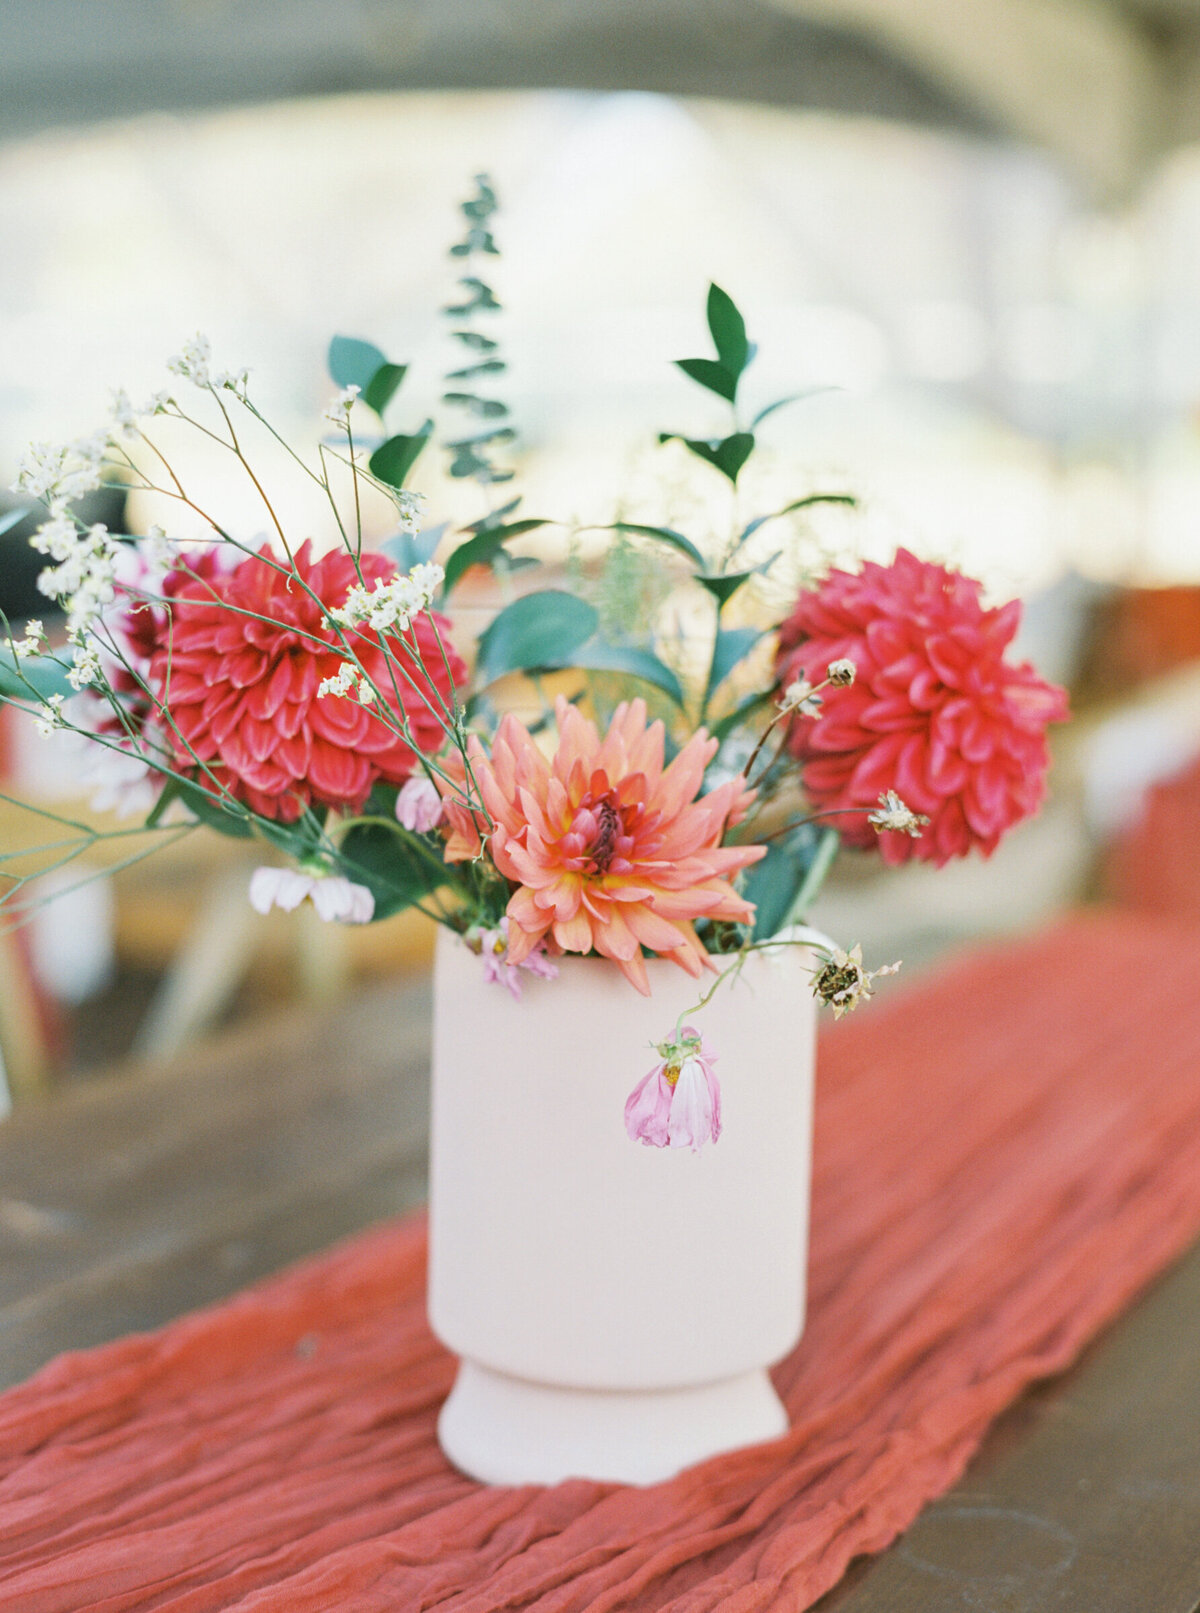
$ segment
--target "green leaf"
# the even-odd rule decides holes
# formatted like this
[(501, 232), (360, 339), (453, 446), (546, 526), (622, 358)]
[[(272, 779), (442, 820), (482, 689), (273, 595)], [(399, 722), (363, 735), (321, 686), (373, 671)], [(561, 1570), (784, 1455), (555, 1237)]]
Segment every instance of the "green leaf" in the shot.
[(19, 507), (0, 517), (0, 536), (19, 524), (32, 512), (26, 507)]
[(501, 400), (481, 397), (473, 394), (458, 392), (447, 392), (442, 395), (442, 402), (449, 405), (465, 408), (480, 418), (498, 418), (507, 415), (510, 411), (507, 405)]
[(758, 568), (754, 568), (743, 572), (714, 575), (700, 575), (695, 579), (709, 591), (717, 601), (718, 608), (722, 608), (728, 600), (749, 578), (753, 576)]
[(760, 409), (751, 422), (751, 430), (756, 429), (760, 423), (777, 411), (793, 404), (836, 389), (828, 386), (821, 386), (808, 389), (799, 393), (786, 396), (771, 403)]
[(675, 673), (651, 651), (637, 646), (612, 644), (596, 637), (575, 651), (570, 664), (587, 670), (622, 672), (641, 679), (662, 690), (682, 709), (684, 702), (684, 692)]
[(408, 366), (385, 362), (375, 372), (361, 394), (361, 399), (381, 420), (385, 410), (403, 381), (407, 371)]
[(492, 565), (508, 540), (550, 523), (544, 519), (527, 518), (510, 524), (488, 527), (452, 551), (446, 562), (443, 589), (443, 600), (447, 597), (468, 568), (475, 564)]
[(500, 255), (491, 232), (481, 227), (471, 227), (464, 241), (452, 245), (449, 250), (451, 257), (468, 257), (474, 252), (480, 252), (491, 255)]
[(398, 435), (388, 438), (370, 457), (369, 468), (372, 475), (389, 487), (402, 490), (407, 475), (416, 461), (433, 431), (433, 420), (427, 420), (418, 432), (410, 435)]
[(571, 665), (574, 653), (596, 633), (599, 617), (594, 607), (576, 596), (559, 590), (548, 590), (520, 597), (499, 614), (479, 638), (478, 670), (485, 685), (510, 672), (560, 668)]
[(731, 712), (714, 724), (708, 725), (710, 734), (722, 742), (735, 729), (740, 726), (759, 710), (774, 703), (771, 692), (758, 692), (746, 698)]
[(429, 837), (376, 824), (354, 826), (342, 838), (337, 861), (340, 870), (353, 881), (368, 886), (375, 899), (375, 919), (382, 919), (411, 906), (450, 881), (452, 876), (441, 855), (440, 843)]
[(736, 398), (738, 376), (728, 370), (718, 361), (702, 358), (677, 360), (676, 364), (684, 373), (704, 387), (732, 403)]
[(504, 360), (493, 358), (489, 358), (454, 371), (448, 372), (446, 380), (466, 380), (473, 379), (477, 376), (502, 373), (508, 368)]
[(474, 330), (460, 330), (449, 333), (455, 338), (475, 351), (486, 353), (495, 351), (500, 345), (498, 341)]
[(218, 832), (234, 838), (248, 839), (253, 837), (252, 817), (248, 809), (230, 811), (223, 807), (209, 790), (208, 786), (176, 779), (175, 784), (179, 798), (199, 821)]
[(506, 442), (514, 440), (517, 434), (514, 428), (508, 426), (493, 428), (462, 438), (447, 442), (445, 446), (450, 449), (473, 448), (479, 445), (497, 442)]
[(753, 355), (746, 333), (744, 319), (729, 295), (714, 283), (709, 286), (707, 305), (707, 321), (721, 364), (737, 380)]
[(456, 318), (466, 318), (480, 312), (497, 311), (501, 308), (490, 287), (478, 277), (469, 276), (460, 278), (458, 283), (464, 287), (470, 295), (468, 300), (458, 304), (447, 306), (443, 311), (446, 315)]
[(616, 530), (634, 533), (666, 543), (689, 558), (701, 568), (706, 564), (703, 554), (690, 540), (676, 530), (663, 527), (618, 521), (599, 530)]
[[(475, 522), (465, 526), (463, 530), (474, 532), (479, 532), (493, 526), (501, 524), (507, 516), (511, 514), (518, 508), (522, 498), (518, 496), (499, 508), (490, 512)], [(447, 446), (460, 446), (457, 444), (451, 444)]]
[(659, 443), (679, 439), (694, 454), (716, 468), (736, 486), (738, 475), (755, 447), (755, 440), (752, 434), (747, 432), (738, 432), (720, 440), (689, 439), (678, 433), (659, 433)]
[(722, 629), (716, 634), (705, 695), (705, 705), (722, 682), (756, 645), (765, 636), (763, 630), (748, 627)]
[(416, 534), (400, 531), (380, 544), (380, 550), (394, 560), (402, 572), (409, 572), (417, 564), (430, 561), (447, 528), (447, 523), (441, 523)]
[(724, 573), (713, 575), (698, 575), (696, 579), (718, 600), (718, 610), (722, 608), (738, 589), (753, 576), (763, 574), (779, 559), (783, 551), (776, 551), (769, 558), (746, 570), (734, 573)]
[(327, 357), (327, 368), (334, 382), (340, 387), (356, 385), (365, 393), (377, 371), (387, 364), (385, 354), (373, 344), (363, 340), (338, 335), (331, 340)]
[(770, 521), (781, 518), (798, 510), (821, 504), (839, 504), (853, 508), (857, 507), (858, 499), (853, 495), (841, 493), (832, 494), (815, 494), (796, 500), (779, 510), (751, 520), (740, 534), (734, 546), (735, 551), (743, 545), (753, 534)]
[(52, 656), (22, 656), (18, 662), (9, 649), (0, 647), (0, 700), (36, 702), (44, 702), (55, 695), (70, 696), (73, 692), (67, 678), (69, 664), (60, 665)]
[(753, 934), (754, 941), (766, 940), (776, 934), (787, 922), (807, 874), (817, 855), (823, 833), (816, 824), (807, 823), (799, 826), (785, 838), (770, 844), (766, 856), (747, 870), (741, 882), (741, 894), (756, 906)]

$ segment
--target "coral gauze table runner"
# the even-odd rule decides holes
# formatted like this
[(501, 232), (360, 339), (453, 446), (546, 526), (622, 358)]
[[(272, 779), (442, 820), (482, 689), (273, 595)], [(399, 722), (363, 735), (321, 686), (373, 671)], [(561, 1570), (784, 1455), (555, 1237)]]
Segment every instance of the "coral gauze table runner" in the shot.
[(182, 1613), (351, 1613), (441, 1610), (802, 1610), (835, 1582), (853, 1555), (881, 1549), (959, 1475), (992, 1418), (1032, 1380), (1057, 1370), (1200, 1230), (1200, 932), (1155, 921), (1104, 915), (1073, 920), (1030, 942), (982, 952), (888, 1002), (880, 1000), (826, 1035), (820, 1066), (809, 1331), (775, 1376), (794, 1420), (789, 1436), (643, 1491), (576, 1481), (551, 1489), (487, 1490), (455, 1474), (438, 1452), (433, 1427), (454, 1366), (425, 1328), (422, 1221), (383, 1226), (223, 1304), (150, 1334), (59, 1359), (0, 1401), (0, 1606), (15, 1613), (105, 1613), (150, 1608)]

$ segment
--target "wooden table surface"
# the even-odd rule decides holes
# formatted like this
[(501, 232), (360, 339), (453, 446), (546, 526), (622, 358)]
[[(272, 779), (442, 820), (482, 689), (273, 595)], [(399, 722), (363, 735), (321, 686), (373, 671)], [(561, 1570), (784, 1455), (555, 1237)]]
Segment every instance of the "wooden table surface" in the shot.
[[(163, 1323), (424, 1198), (427, 1119), (428, 997), (423, 989), (377, 988), (322, 1016), (292, 1010), (208, 1045), (169, 1067), (96, 1079), (0, 1124), (0, 1386), (18, 1382), (53, 1355)], [(1064, 1377), (1029, 1394), (998, 1423), (962, 1483), (927, 1510), (908, 1534), (881, 1558), (860, 1562), (820, 1606), (823, 1613), (1193, 1613), (1200, 1611), (1200, 1255), (1198, 1249), (1171, 1272)]]

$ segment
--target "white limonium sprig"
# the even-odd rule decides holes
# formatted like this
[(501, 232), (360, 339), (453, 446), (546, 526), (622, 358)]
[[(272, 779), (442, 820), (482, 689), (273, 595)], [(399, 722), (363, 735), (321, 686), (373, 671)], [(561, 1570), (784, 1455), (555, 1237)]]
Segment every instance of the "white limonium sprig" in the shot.
[(41, 620), (31, 619), (25, 623), (25, 636), (19, 639), (11, 638), (8, 646), (16, 659), (39, 655), (47, 638)]
[(202, 333), (198, 332), (184, 343), (180, 353), (168, 360), (167, 370), (202, 390), (227, 389), (244, 397), (248, 383), (249, 371), (244, 365), (235, 370), (214, 370), (211, 366), (212, 355), (210, 339)]
[(183, 343), (181, 352), (171, 357), (167, 363), (168, 371), (200, 388), (207, 389), (213, 384), (209, 366), (211, 362), (211, 343), (203, 333), (197, 332), (193, 337)]
[[(415, 536), (420, 530), (426, 499), (424, 494), (407, 490), (389, 490), (396, 512), (398, 526), (401, 531)], [(439, 576), (436, 586), (440, 586), (441, 576)]]
[(378, 632), (392, 630), (407, 631), (414, 616), (430, 608), (444, 577), (443, 567), (433, 562), (421, 562), (405, 575), (386, 580), (380, 577), (369, 591), (363, 584), (356, 584), (350, 590), (343, 605), (329, 612), (329, 621), (345, 629), (366, 626)]
[(43, 526), (32, 540), (33, 546), (57, 561), (58, 565), (44, 569), (38, 577), (38, 588), (45, 595), (60, 602), (66, 614), (68, 636), (75, 640), (85, 634), (115, 597), (116, 570), (120, 547), (101, 522), (81, 531), (68, 518), (57, 516)]
[(88, 687), (99, 684), (103, 681), (103, 671), (97, 647), (94, 642), (86, 642), (78, 647), (72, 667), (66, 672), (67, 679), (73, 689), (78, 692)]
[(64, 695), (55, 694), (48, 697), (43, 703), (43, 713), (34, 719), (34, 726), (41, 735), (48, 737), (57, 729), (65, 726), (65, 719), (63, 715)]
[(43, 441), (31, 443), (19, 459), (17, 478), (12, 485), (12, 490), (45, 502), (54, 514), (62, 514), (67, 504), (99, 488), (102, 483), (101, 467), (110, 443), (110, 434), (105, 431), (64, 444), (54, 444)]
[(151, 524), (140, 545), (141, 551), (149, 566), (155, 569), (169, 569), (175, 561), (179, 552), (177, 542), (169, 538), (163, 528), (157, 524)]
[(336, 675), (325, 679), (318, 685), (317, 694), (319, 699), (331, 695), (345, 697), (354, 694), (362, 704), (371, 704), (376, 700), (375, 692), (366, 676), (352, 662), (343, 662)]
[(348, 432), (351, 412), (354, 405), (361, 392), (361, 388), (355, 384), (350, 384), (341, 390), (330, 405), (323, 412), (322, 418), (341, 430)]
[(154, 392), (142, 405), (135, 405), (124, 387), (112, 390), (109, 414), (114, 426), (122, 437), (132, 440), (138, 433), (138, 423), (141, 418), (161, 414), (173, 406), (175, 401), (171, 393), (165, 389)]

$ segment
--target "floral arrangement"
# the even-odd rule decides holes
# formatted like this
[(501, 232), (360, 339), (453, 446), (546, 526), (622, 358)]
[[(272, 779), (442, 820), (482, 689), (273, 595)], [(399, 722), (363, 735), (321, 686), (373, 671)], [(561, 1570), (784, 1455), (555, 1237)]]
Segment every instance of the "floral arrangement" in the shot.
[[(416, 906), (460, 934), (481, 960), (481, 977), (520, 995), (523, 976), (554, 977), (563, 954), (598, 955), (648, 993), (647, 957), (667, 958), (703, 985), (696, 1003), (657, 1046), (657, 1064), (628, 1097), (628, 1135), (650, 1145), (698, 1147), (721, 1133), (714, 1054), (690, 1019), (754, 948), (790, 945), (840, 844), (876, 851), (890, 864), (991, 852), (1007, 829), (1037, 808), (1046, 787), (1046, 726), (1067, 716), (1064, 693), (1006, 658), (1021, 608), (985, 606), (977, 581), (901, 550), (892, 562), (810, 578), (775, 620), (746, 620), (739, 608), (789, 551), (761, 544), (800, 510), (852, 495), (811, 493), (734, 525), (717, 546), (670, 527), (615, 521), (599, 568), (661, 556), (700, 601), (703, 632), (671, 635), (662, 622), (614, 624), (588, 595), (588, 561), (577, 562), (575, 584), (516, 591), (472, 645), (454, 642), (454, 593), (471, 568), (490, 568), (510, 592), (531, 558), (512, 554), (512, 541), (551, 522), (519, 515), (519, 499), (496, 504), (494, 489), (513, 475), (494, 458), (514, 440), (506, 404), (483, 390), (505, 367), (483, 326), (500, 305), (477, 267), (493, 251), (491, 186), (483, 179), (464, 209), (462, 296), (448, 311), (468, 362), (452, 374), (443, 401), (482, 427), (449, 441), (450, 474), (478, 483), (488, 511), (456, 538), (423, 526), (423, 499), (405, 486), (434, 425), (399, 434), (385, 424), (406, 372), (369, 343), (337, 337), (329, 353), (338, 393), (314, 461), (288, 447), (289, 463), (322, 491), (329, 518), (320, 542), (289, 532), (245, 443), (252, 431), (283, 441), (256, 404), (247, 373), (214, 370), (207, 342), (196, 337), (169, 366), (173, 383), (138, 409), (118, 392), (110, 426), (84, 442), (30, 448), (15, 487), (48, 508), (34, 545), (50, 560), (40, 585), (65, 615), (65, 641), (52, 648), (39, 622), (5, 633), (0, 695), (32, 711), (43, 730), (71, 729), (103, 760), (106, 795), (143, 814), (145, 832), (174, 837), (200, 825), (261, 842), (279, 858), (254, 872), (248, 898), (259, 911), (311, 902), (323, 919), (358, 924)], [(678, 367), (730, 411), (726, 434), (680, 439), (704, 476), (721, 478), (734, 495), (762, 422), (788, 398), (744, 416), (740, 393), (754, 350), (734, 301), (712, 285), (706, 311), (715, 353)], [(163, 422), (201, 432), (242, 467), (261, 497), (268, 536), (248, 542), (229, 529), (176, 469), (155, 430)], [(203, 522), (203, 539), (175, 540), (158, 526), (137, 538), (78, 523), (75, 500), (106, 482), (159, 494)], [(870, 995), (875, 977), (855, 947), (820, 953), (812, 990), (840, 1016)], [(395, 533), (377, 549), (364, 546), (364, 506), (388, 499)], [(19, 905), (25, 876), (6, 871), (3, 902)], [(535, 706), (525, 720), (503, 703), (516, 690)]]

